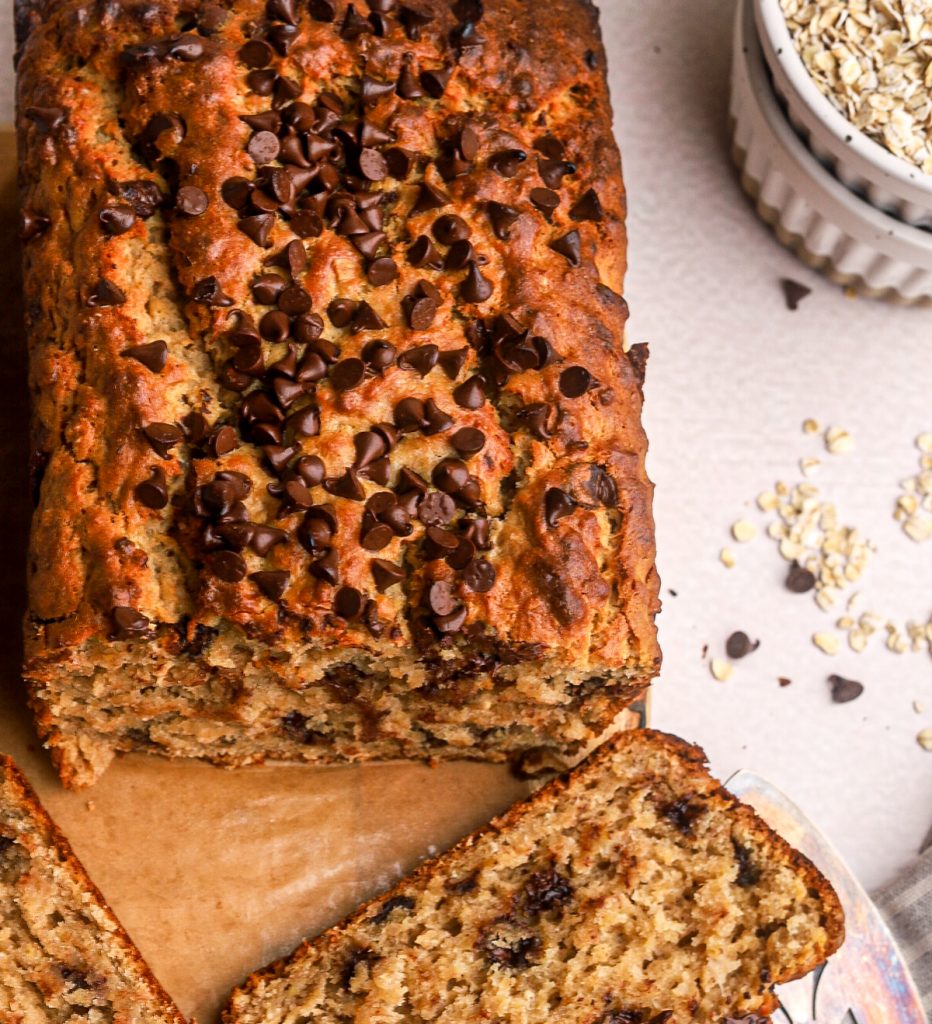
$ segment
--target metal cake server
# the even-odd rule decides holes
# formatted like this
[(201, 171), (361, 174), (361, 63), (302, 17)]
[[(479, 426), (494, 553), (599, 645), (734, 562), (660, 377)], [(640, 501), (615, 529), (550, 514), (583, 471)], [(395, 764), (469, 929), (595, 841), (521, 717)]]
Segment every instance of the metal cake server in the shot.
[(823, 967), (804, 978), (776, 988), (781, 1007), (773, 1016), (773, 1024), (927, 1024), (927, 1019), (917, 991), (902, 956), (882, 916), (829, 842), (782, 792), (751, 771), (739, 771), (725, 785), (737, 797), (753, 807), (769, 826), (812, 861), (833, 884), (846, 914), (846, 940), (841, 948)]

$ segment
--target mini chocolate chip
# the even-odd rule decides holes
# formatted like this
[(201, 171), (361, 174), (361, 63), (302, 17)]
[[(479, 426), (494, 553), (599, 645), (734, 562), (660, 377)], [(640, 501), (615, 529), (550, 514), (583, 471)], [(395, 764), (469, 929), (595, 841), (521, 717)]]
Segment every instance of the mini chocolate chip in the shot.
[(481, 379), (475, 375), (468, 378), (454, 389), (453, 398), (459, 406), (473, 410), (481, 408), (486, 401)]
[(372, 286), (379, 287), (389, 284), (396, 279), (398, 272), (397, 267), (394, 261), (391, 257), (381, 257), (373, 260), (368, 266), (366, 272), (367, 279)]
[(192, 217), (200, 216), (207, 210), (209, 203), (206, 193), (198, 187), (190, 185), (185, 185), (178, 189), (175, 202), (175, 207), (179, 212)]
[(411, 214), (416, 214), (440, 208), (450, 203), (450, 197), (438, 188), (426, 182), (422, 182), (417, 200), (411, 210)]
[(794, 562), (790, 567), (785, 581), (785, 585), (787, 589), (794, 593), (805, 593), (813, 589), (816, 584), (816, 577), (811, 571)]
[(423, 331), (430, 328), (437, 313), (437, 304), (433, 299), (424, 297), (417, 299), (410, 303), (407, 312), (408, 323), (412, 330)]
[(371, 560), (370, 565), (374, 582), (379, 592), (383, 593), (392, 586), (404, 580), (405, 574), (403, 567), (384, 559), (378, 558)]
[(780, 283), (782, 288), (787, 309), (794, 312), (798, 307), (800, 302), (812, 292), (810, 288), (794, 280), (786, 278), (781, 278)]
[(257, 165), (264, 165), (270, 163), (278, 157), (280, 150), (280, 142), (276, 135), (269, 131), (259, 131), (252, 136), (247, 145), (247, 151)]
[(729, 657), (737, 660), (757, 650), (760, 645), (760, 641), (751, 641), (747, 634), (740, 631), (736, 631), (729, 636), (726, 642), (726, 652)]
[(333, 601), (333, 609), (336, 615), (348, 621), (356, 619), (361, 614), (363, 607), (363, 596), (355, 587), (343, 586), (335, 593)]
[(857, 681), (845, 678), (839, 675), (833, 674), (828, 677), (828, 681), (830, 685), (832, 700), (836, 703), (846, 703), (854, 700), (861, 696), (864, 690), (863, 684)]
[(232, 551), (220, 550), (207, 555), (207, 563), (213, 574), (223, 581), (229, 583), (238, 583), (245, 577), (247, 566), (242, 556)]
[(581, 366), (571, 366), (561, 372), (559, 379), (559, 387), (561, 394), (568, 398), (578, 398), (598, 384), (588, 370)]
[(444, 526), (452, 520), (456, 507), (452, 498), (447, 494), (437, 491), (433, 491), (424, 496), (417, 506), (417, 518), (426, 526)]
[(468, 456), (478, 453), (484, 447), (486, 440), (484, 433), (480, 429), (469, 427), (463, 427), (456, 431), (449, 439), (451, 444), (460, 454)]
[(397, 364), (400, 368), (413, 370), (423, 377), (431, 371), (437, 363), (439, 356), (439, 350), (435, 344), (427, 344), (408, 349), (397, 356)]
[(119, 236), (129, 231), (133, 226), (136, 220), (136, 215), (132, 206), (123, 204), (106, 207), (99, 212), (98, 218), (105, 232), (111, 236)]
[(480, 303), (486, 301), (491, 295), (493, 291), (492, 283), (480, 273), (477, 261), (473, 260), (468, 263), (468, 272), (460, 286), (460, 295), (464, 301), (472, 303)]
[(457, 494), (469, 480), (469, 473), (468, 468), (463, 460), (452, 458), (444, 458), (434, 468), (432, 472), (432, 483), (441, 491), (448, 494)]
[(520, 218), (520, 211), (510, 206), (494, 201), (489, 201), (486, 208), (495, 236), (501, 240), (508, 240), (511, 226)]
[(150, 469), (151, 474), (149, 478), (139, 483), (134, 490), (134, 496), (140, 503), (151, 509), (160, 510), (168, 504), (168, 495), (166, 475), (162, 469), (156, 466)]
[(183, 433), (180, 427), (173, 423), (152, 422), (141, 429), (150, 445), (157, 454), (164, 459), (169, 458), (170, 449), (183, 440)]
[(580, 265), (581, 239), (578, 230), (574, 229), (549, 243), (549, 247), (554, 251), (566, 258), (570, 265), (576, 267)]
[(149, 618), (131, 607), (123, 606), (117, 606), (112, 609), (111, 614), (115, 630), (114, 639), (131, 639), (146, 633), (150, 625)]
[(330, 380), (334, 388), (339, 391), (347, 391), (358, 387), (364, 380), (366, 375), (365, 364), (361, 359), (353, 357), (342, 360), (334, 365), (329, 372)]
[(167, 362), (168, 346), (163, 339), (130, 347), (121, 351), (122, 356), (131, 358), (137, 361), (154, 373), (160, 373), (164, 368)]
[(491, 590), (495, 582), (496, 576), (495, 569), (487, 559), (475, 559), (467, 565), (463, 572), (463, 580), (466, 586), (473, 591), (479, 593), (485, 593)]
[(590, 188), (570, 207), (570, 218), (575, 221), (590, 221), (599, 222), (603, 219), (604, 213), (598, 196), (594, 189)]
[(458, 376), (467, 360), (469, 350), (466, 346), (462, 348), (440, 352), (438, 361), (441, 368), (450, 380), (455, 380)]
[(125, 294), (117, 285), (105, 278), (101, 277), (88, 295), (86, 306), (93, 307), (109, 307), (123, 305), (126, 300)]
[(549, 218), (550, 214), (560, 205), (560, 198), (558, 193), (548, 188), (536, 187), (530, 191), (529, 197), (532, 204)]
[(282, 597), (290, 579), (290, 573), (285, 570), (263, 570), (250, 573), (249, 578), (255, 582), (261, 592), (272, 601), (279, 601)]
[(546, 522), (549, 527), (553, 528), (559, 520), (571, 514), (578, 505), (571, 495), (561, 489), (555, 487), (551, 487), (546, 490), (544, 505)]
[(464, 219), (454, 214), (450, 214), (439, 217), (434, 223), (431, 230), (436, 240), (442, 244), (450, 245), (455, 242), (468, 239), (471, 233), (469, 226)]

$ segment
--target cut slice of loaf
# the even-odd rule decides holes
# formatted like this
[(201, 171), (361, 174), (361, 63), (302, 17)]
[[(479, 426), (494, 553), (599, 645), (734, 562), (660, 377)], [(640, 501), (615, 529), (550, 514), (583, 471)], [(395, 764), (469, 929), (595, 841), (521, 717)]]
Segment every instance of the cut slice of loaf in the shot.
[(349, 1024), (468, 1024), (648, 1024), (710, 1022), (773, 1010), (772, 986), (811, 971), (842, 943), (844, 916), (834, 891), (818, 871), (708, 775), (701, 750), (660, 732), (619, 733), (579, 766), (461, 843), (284, 960), (253, 975), (233, 995), (224, 1015), (225, 1024)]
[(184, 1024), (184, 1019), (153, 976), (145, 962), (74, 855), (66, 839), (45, 812), (28, 783), (11, 759), (0, 755), (0, 1024)]

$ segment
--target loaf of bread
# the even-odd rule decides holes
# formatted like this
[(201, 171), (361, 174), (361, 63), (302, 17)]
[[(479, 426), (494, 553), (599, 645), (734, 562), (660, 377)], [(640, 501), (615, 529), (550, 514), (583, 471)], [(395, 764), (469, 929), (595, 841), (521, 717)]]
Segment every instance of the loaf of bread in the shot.
[(10, 758), (0, 756), (0, 1024), (184, 1024), (183, 1018), (157, 981), (74, 855), (68, 843), (40, 805), (35, 794)]
[(834, 891), (813, 866), (707, 775), (702, 751), (659, 732), (618, 733), (569, 775), (553, 782), (404, 881), (286, 959), (252, 976), (233, 996), (224, 1016), (225, 1024), (281, 1024), (301, 1021), (466, 1024), (709, 1024), (776, 1008), (771, 987), (811, 971), (841, 944), (844, 916)]
[(540, 747), (571, 756), (595, 738), (656, 673), (654, 542), (641, 415), (644, 349), (625, 349), (623, 192), (595, 8), (588, 0), (361, 0), (19, 0), (18, 109), (36, 494), (25, 670), (42, 734), (67, 784), (92, 783), (117, 751), (141, 750), (235, 765), (267, 759), (504, 758)]

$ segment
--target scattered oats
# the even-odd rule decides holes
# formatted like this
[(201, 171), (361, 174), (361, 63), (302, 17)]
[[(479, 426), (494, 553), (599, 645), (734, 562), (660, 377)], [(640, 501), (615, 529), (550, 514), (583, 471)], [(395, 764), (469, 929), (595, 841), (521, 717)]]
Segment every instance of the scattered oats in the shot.
[(855, 447), (854, 439), (850, 433), (841, 427), (833, 426), (827, 429), (824, 436), (826, 449), (832, 454), (846, 454), (854, 451)]
[(835, 589), (824, 587), (819, 588), (817, 583), (816, 595), (815, 600), (819, 607), (824, 611), (828, 611), (835, 605), (837, 598)]
[(812, 635), (812, 643), (827, 655), (835, 655), (839, 652), (841, 644), (837, 635), (832, 633), (824, 632), (818, 632)]
[(801, 544), (788, 538), (784, 538), (780, 543), (779, 550), (782, 557), (787, 561), (794, 562), (802, 558), (806, 551), (805, 547)]
[(813, 457), (802, 457), (799, 463), (800, 469), (804, 476), (808, 478), (814, 475), (822, 464), (820, 459)]
[(817, 434), (822, 430), (817, 420), (810, 418), (806, 418), (802, 424), (802, 429), (805, 434)]
[(761, 492), (757, 497), (756, 501), (759, 508), (763, 511), (772, 511), (776, 509), (779, 503), (775, 494), (771, 492)]
[(912, 708), (916, 714), (922, 714), (924, 711), (924, 705), (919, 701), (915, 699), (912, 703)]
[(932, 752), (932, 728), (925, 728), (918, 733), (917, 737), (917, 741), (922, 748), (926, 751)]
[(719, 658), (713, 658), (710, 663), (710, 669), (711, 673), (716, 680), (723, 682), (727, 681), (733, 674), (734, 668), (727, 660)]
[(733, 568), (736, 564), (736, 560), (732, 549), (728, 547), (723, 547), (720, 552), (719, 558), (722, 564), (727, 568)]
[(746, 543), (751, 541), (756, 538), (758, 532), (756, 526), (748, 520), (738, 520), (731, 526), (731, 532), (734, 539), (742, 543)]
[[(916, 444), (920, 451), (924, 453), (932, 453), (932, 432), (927, 432), (918, 436), (916, 440)], [(930, 67), (932, 67), (932, 63), (930, 63)]]
[(848, 644), (851, 650), (857, 653), (862, 653), (867, 647), (869, 640), (869, 635), (863, 631), (858, 629), (853, 629), (848, 634)]
[(928, 452), (932, 445), (932, 433), (923, 433), (916, 438), (916, 445), (922, 453), (919, 462), (919, 472), (915, 475), (900, 481), (900, 493), (896, 500), (893, 513), (893, 519), (900, 523), (903, 530), (910, 539), (917, 543), (924, 543), (932, 538), (932, 469), (928, 464), (932, 459)]
[(836, 622), (837, 628), (844, 630), (851, 630), (855, 625), (855, 620), (849, 616), (841, 616)]

